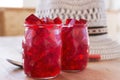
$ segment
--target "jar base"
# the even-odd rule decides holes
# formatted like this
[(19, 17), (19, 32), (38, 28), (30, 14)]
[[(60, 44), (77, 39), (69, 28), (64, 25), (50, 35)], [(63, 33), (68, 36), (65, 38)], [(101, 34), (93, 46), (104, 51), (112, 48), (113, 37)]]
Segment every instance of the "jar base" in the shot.
[(73, 73), (80, 72), (80, 70), (61, 70), (64, 72)]
[[(47, 79), (51, 79), (57, 77), (59, 75), (53, 76), (53, 77), (33, 78), (33, 77), (30, 77), (31, 78), (35, 79), (35, 80), (47, 80)], [(28, 77), (29, 77), (29, 76)]]

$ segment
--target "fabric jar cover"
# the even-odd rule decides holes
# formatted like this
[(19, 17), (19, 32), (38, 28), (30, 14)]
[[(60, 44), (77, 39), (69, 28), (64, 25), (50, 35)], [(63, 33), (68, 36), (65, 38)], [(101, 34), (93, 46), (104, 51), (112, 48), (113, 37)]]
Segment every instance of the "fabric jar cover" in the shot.
[(39, 1), (37, 6), (35, 15), (41, 18), (42, 17), (47, 17), (54, 18), (58, 16), (59, 16), (64, 22), (66, 18), (70, 18), (81, 19), (79, 18), (87, 19), (88, 21), (88, 30), (90, 37), (90, 54), (100, 54), (101, 56), (101, 60), (115, 59), (120, 57), (120, 45), (115, 41), (114, 41), (108, 36), (107, 31), (106, 18), (105, 9), (104, 0), (72, 0), (37, 0)]

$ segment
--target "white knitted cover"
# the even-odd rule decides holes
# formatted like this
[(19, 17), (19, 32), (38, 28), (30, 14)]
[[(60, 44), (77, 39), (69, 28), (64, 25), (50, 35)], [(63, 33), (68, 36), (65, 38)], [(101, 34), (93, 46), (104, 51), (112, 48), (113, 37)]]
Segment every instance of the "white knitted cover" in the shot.
[(114, 59), (120, 58), (120, 43), (116, 42), (118, 41), (114, 41), (109, 37), (108, 33), (107, 35), (92, 36), (90, 36), (90, 54), (101, 54), (101, 60), (105, 60)]
[(36, 9), (36, 15), (39, 17), (43, 17), (48, 16), (46, 17), (54, 18), (58, 16), (63, 19), (63, 21), (67, 18), (74, 18), (78, 19), (80, 18), (87, 19), (88, 21), (88, 23), (89, 27), (94, 26), (106, 26), (106, 18), (105, 13), (104, 4), (103, 0), (39, 0), (39, 4), (37, 8)]
[[(35, 13), (38, 17), (42, 18), (40, 17), (47, 17), (45, 16), (52, 18), (54, 18), (58, 16), (63, 19), (63, 21), (67, 18), (77, 18), (75, 19), (83, 18), (88, 20), (88, 27), (92, 28), (93, 27), (106, 26), (106, 18), (105, 11), (104, 0), (39, 0), (39, 4), (37, 8), (36, 9), (36, 13)], [(114, 41), (105, 34), (106, 35), (90, 36), (90, 54), (101, 54), (102, 60), (113, 59), (119, 58), (120, 56), (120, 45), (115, 41)]]

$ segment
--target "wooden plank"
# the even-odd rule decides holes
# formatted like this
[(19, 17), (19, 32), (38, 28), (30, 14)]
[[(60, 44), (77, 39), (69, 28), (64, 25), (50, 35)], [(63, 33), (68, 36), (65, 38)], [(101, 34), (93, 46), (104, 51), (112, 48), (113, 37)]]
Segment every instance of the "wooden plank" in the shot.
[(4, 24), (5, 26), (4, 17), (4, 12), (1, 8), (0, 11), (0, 36), (3, 36), (4, 34)]
[(24, 28), (23, 24), (24, 26), (24, 21), (27, 16), (34, 13), (35, 11), (35, 9), (29, 8), (0, 8), (1, 12), (0, 16), (1, 14), (0, 21), (1, 25), (0, 26), (0, 34), (6, 36), (10, 36), (23, 35), (24, 33)]

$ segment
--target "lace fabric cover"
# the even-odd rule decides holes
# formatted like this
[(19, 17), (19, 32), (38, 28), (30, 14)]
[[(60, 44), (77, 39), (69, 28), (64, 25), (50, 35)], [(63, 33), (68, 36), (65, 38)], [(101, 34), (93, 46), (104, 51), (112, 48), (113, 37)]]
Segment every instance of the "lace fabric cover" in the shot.
[(100, 54), (101, 56), (101, 60), (108, 60), (120, 58), (120, 44), (116, 41), (112, 40), (112, 38), (110, 38), (108, 34), (106, 35), (94, 36), (90, 36), (90, 54)]
[[(79, 18), (87, 19), (88, 21), (88, 27), (91, 28), (93, 27), (93, 29), (98, 27), (101, 26), (106, 26), (106, 18), (105, 9), (104, 0), (39, 0), (39, 4), (36, 9), (36, 13), (35, 13), (37, 16), (41, 18), (42, 17), (47, 17), (54, 18), (58, 16), (59, 16), (64, 22), (66, 18), (70, 18), (81, 19)], [(120, 46), (115, 40), (114, 42), (111, 38), (110, 39), (106, 33), (105, 35), (91, 36), (90, 37), (90, 54), (100, 54), (101, 56), (101, 60), (106, 60), (119, 58), (120, 56)], [(104, 29), (103, 32), (105, 31)], [(99, 32), (99, 29), (98, 30)]]
[(66, 18), (70, 18), (81, 19), (79, 18), (87, 19), (88, 21), (89, 28), (90, 27), (97, 26), (106, 26), (106, 19), (104, 5), (104, 1), (102, 0), (39, 0), (39, 4), (37, 8), (36, 9), (36, 15), (41, 18), (42, 17), (47, 17), (45, 16), (52, 18), (54, 18), (58, 16), (63, 19), (64, 22)]

